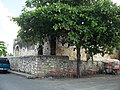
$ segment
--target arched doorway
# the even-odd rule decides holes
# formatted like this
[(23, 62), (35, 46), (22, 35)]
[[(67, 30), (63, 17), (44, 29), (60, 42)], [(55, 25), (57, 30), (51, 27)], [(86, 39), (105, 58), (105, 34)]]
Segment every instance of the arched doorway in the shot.
[(15, 48), (15, 56), (19, 56), (20, 54), (20, 47), (17, 45)]

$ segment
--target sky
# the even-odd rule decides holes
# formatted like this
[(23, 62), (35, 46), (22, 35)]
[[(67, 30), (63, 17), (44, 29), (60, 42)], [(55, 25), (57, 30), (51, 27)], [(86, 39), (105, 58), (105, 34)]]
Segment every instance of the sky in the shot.
[(17, 32), (19, 29), (19, 28), (16, 24), (11, 21), (10, 22), (10, 17), (8, 16), (16, 16), (20, 15), (22, 9), (25, 2), (25, 0), (0, 0), (0, 13), (1, 11), (0, 16), (0, 41), (5, 41), (5, 42), (7, 46), (8, 51), (9, 53), (13, 53), (13, 40), (16, 38)]
[[(18, 25), (11, 21), (10, 20), (9, 16), (19, 16), (24, 5), (26, 0), (0, 0), (0, 13), (1, 11), (0, 16), (0, 41), (5, 41), (5, 42), (7, 46), (8, 51), (9, 53), (13, 53), (13, 41), (16, 37), (17, 35), (17, 31), (18, 31), (20, 27), (16, 26)], [(120, 5), (120, 0), (111, 0), (114, 2)]]

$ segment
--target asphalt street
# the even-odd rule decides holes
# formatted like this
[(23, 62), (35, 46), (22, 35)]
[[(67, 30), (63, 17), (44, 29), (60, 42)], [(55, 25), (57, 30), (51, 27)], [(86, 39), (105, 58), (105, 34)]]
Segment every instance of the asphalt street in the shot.
[(47, 79), (28, 79), (24, 77), (19, 76), (9, 73), (11, 74), (0, 74), (0, 90), (120, 90), (120, 75), (114, 76), (116, 75), (110, 75), (109, 77), (109, 75), (98, 77), (87, 78), (73, 79), (49, 79), (51, 78)]

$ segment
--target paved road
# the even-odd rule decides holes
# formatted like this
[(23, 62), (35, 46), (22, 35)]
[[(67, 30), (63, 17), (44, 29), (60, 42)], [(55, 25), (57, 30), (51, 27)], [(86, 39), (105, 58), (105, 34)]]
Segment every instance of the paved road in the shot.
[(27, 79), (23, 77), (12, 74), (0, 74), (0, 90), (120, 90), (120, 76), (111, 76), (107, 77), (109, 76), (101, 77), (87, 78), (73, 79), (61, 79), (57, 80), (43, 79)]

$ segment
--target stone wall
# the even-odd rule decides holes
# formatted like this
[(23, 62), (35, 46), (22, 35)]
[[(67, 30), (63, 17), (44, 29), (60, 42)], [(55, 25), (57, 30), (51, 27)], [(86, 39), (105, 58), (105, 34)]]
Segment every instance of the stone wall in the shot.
[[(32, 74), (38, 77), (43, 77), (49, 74), (50, 72), (48, 71), (54, 70), (58, 70), (63, 71), (72, 70), (70, 69), (75, 70), (76, 70), (76, 61), (70, 61), (68, 57), (66, 56), (46, 56), (42, 55), (44, 56), (34, 56), (18, 57), (10, 57), (9, 60), (11, 65), (11, 69), (13, 70), (22, 72)], [(101, 63), (95, 62), (94, 63), (92, 66), (91, 62), (85, 63), (87, 62), (82, 62), (80, 69), (81, 73), (86, 71), (89, 68), (99, 68), (101, 65)]]
[[(63, 46), (62, 43), (58, 42), (57, 41), (56, 48), (56, 55), (67, 56), (69, 56), (69, 59), (72, 60), (76, 60), (76, 55), (77, 51), (76, 53), (76, 47), (74, 46), (69, 46), (68, 48), (68, 43), (65, 43)], [(86, 56), (85, 49), (81, 49), (80, 54), (81, 52), (81, 59), (85, 61), (86, 60)]]
[(23, 72), (35, 75), (39, 77), (44, 76), (48, 73), (49, 73), (49, 70), (57, 69), (61, 69), (68, 68), (68, 65), (66, 67), (63, 66), (67, 63), (68, 64), (69, 60), (70, 59), (66, 56), (26, 56), (24, 57), (9, 57), (9, 60), (11, 65), (11, 69), (17, 71)]
[[(13, 55), (16, 56), (26, 56), (35, 55), (33, 56), (39, 55), (38, 52), (39, 44), (38, 43), (36, 44), (25, 43), (21, 42), (22, 41), (18, 38), (14, 40), (13, 49)], [(43, 55), (50, 55), (50, 44), (49, 39), (47, 36), (43, 42), (45, 43), (42, 45), (42, 48), (43, 50), (42, 49)]]

